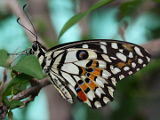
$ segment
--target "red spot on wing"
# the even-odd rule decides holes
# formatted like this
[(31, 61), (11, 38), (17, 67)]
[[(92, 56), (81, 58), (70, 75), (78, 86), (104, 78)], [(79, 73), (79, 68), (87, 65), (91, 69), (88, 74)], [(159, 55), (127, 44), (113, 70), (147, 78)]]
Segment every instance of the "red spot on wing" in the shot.
[(85, 94), (83, 93), (85, 92), (79, 91), (77, 94), (80, 100), (84, 101), (83, 102), (87, 100), (87, 98)]

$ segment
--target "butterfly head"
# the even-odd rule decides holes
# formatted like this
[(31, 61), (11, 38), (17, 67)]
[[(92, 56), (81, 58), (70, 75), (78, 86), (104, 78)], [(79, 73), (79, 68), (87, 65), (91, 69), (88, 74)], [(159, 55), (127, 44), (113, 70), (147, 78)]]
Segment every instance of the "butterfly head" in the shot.
[(32, 44), (32, 46), (30, 50), (29, 49), (29, 54), (37, 55), (45, 53), (46, 50), (45, 47), (42, 46), (38, 41), (34, 41)]

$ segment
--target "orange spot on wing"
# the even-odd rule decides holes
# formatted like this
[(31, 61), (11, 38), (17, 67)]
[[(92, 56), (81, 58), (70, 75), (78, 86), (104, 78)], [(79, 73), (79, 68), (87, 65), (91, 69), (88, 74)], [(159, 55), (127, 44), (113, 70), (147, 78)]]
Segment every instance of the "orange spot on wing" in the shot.
[(83, 93), (85, 92), (79, 91), (77, 94), (80, 100), (84, 101), (83, 102), (87, 100), (87, 98), (85, 94)]
[(131, 65), (132, 61), (130, 58), (127, 62), (128, 65)]
[(84, 84), (80, 85), (80, 87), (83, 91), (88, 88), (87, 84), (86, 83), (82, 83)]
[(93, 90), (98, 86), (92, 81), (91, 80), (89, 84), (88, 84), (91, 89)]
[(91, 66), (93, 67), (97, 67), (97, 61), (94, 60)]
[(130, 51), (132, 51), (134, 46), (131, 44), (123, 43), (122, 46), (126, 49)]
[(94, 80), (96, 76), (94, 74), (93, 76), (93, 72), (89, 77), (90, 80)]
[(82, 71), (82, 75), (85, 75), (87, 73), (85, 69), (86, 68), (81, 67)]
[(96, 68), (95, 67), (93, 74), (97, 76), (101, 75), (102, 69)]
[(126, 66), (126, 63), (122, 62), (118, 62), (117, 65), (118, 68), (122, 68), (122, 67)]

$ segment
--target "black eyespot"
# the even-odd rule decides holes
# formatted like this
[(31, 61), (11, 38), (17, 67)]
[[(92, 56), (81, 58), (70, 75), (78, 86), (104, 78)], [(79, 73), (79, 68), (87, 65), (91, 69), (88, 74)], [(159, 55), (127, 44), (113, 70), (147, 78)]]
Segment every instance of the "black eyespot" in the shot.
[(90, 83), (90, 79), (88, 78), (86, 78), (85, 81), (86, 83)]
[(83, 60), (88, 58), (88, 56), (89, 56), (87, 51), (83, 50), (78, 50), (76, 55), (78, 60)]
[(89, 72), (93, 72), (95, 70), (92, 68), (86, 68), (86, 71)]
[(86, 93), (88, 93), (90, 90), (90, 88), (87, 88), (83, 91)]
[(82, 85), (84, 83), (81, 79), (80, 81), (79, 79), (78, 84)]
[(86, 67), (90, 67), (92, 65), (93, 61), (94, 60), (90, 60), (86, 65)]
[(90, 73), (86, 73), (86, 76), (89, 77), (90, 75)]
[(37, 51), (38, 47), (38, 44), (35, 42), (33, 42), (32, 47), (33, 51)]

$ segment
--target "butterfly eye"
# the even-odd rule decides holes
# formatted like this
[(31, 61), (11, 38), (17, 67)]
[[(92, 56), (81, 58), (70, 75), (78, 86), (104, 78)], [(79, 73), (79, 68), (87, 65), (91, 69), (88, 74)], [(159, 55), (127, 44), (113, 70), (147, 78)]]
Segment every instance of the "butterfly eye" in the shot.
[(76, 55), (78, 60), (81, 60), (89, 58), (87, 57), (89, 56), (87, 51), (83, 50), (79, 50), (79, 52), (78, 50)]
[(35, 51), (37, 51), (38, 46), (36, 42), (33, 42), (32, 49)]

